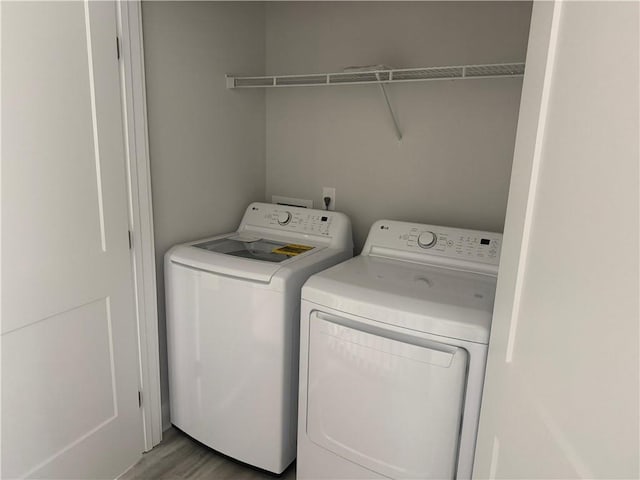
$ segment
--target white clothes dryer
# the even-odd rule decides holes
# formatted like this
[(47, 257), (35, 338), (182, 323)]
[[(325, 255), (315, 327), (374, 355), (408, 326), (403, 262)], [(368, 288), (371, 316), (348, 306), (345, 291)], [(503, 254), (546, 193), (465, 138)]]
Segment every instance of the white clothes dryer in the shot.
[(338, 212), (315, 210), (254, 202), (247, 208), (238, 231), (173, 247), (165, 256), (166, 294), (171, 420), (174, 425), (192, 437), (218, 451), (243, 462), (276, 473), (281, 473), (296, 457), (297, 391), (300, 289), (310, 275), (351, 257), (353, 253), (351, 225), (347, 216)]
[(436, 479), (471, 479), (475, 445), (501, 242), (501, 234), (383, 220), (372, 226), (361, 255), (310, 277), (302, 289), (297, 479)]

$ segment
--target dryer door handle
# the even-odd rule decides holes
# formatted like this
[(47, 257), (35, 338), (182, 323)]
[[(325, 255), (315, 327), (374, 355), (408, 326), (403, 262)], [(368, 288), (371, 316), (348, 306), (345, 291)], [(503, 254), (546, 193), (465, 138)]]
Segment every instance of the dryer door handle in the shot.
[[(418, 332), (414, 334), (411, 330), (401, 329), (383, 324), (377, 325), (361, 322), (340, 316), (315, 310), (311, 316), (335, 325), (339, 328), (322, 328), (323, 333), (336, 337), (343, 341), (354, 343), (370, 348), (379, 349), (387, 353), (398, 355), (397, 349), (393, 348), (393, 342), (400, 342), (407, 345), (400, 356), (409, 355), (416, 360), (447, 368), (451, 365), (456, 354), (463, 350), (459, 347), (449, 345), (424, 338)], [(371, 335), (379, 338), (373, 339)]]

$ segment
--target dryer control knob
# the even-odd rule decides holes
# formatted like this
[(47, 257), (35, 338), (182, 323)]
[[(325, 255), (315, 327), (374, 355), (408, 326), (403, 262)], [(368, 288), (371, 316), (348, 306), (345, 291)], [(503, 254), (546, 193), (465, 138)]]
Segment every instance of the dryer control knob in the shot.
[(426, 231), (421, 233), (418, 238), (418, 245), (422, 248), (427, 249), (433, 247), (437, 241), (437, 237), (434, 233), (430, 231)]
[(290, 222), (292, 217), (291, 213), (287, 211), (282, 211), (284, 212), (279, 212), (277, 216), (277, 220), (280, 225), (286, 225)]

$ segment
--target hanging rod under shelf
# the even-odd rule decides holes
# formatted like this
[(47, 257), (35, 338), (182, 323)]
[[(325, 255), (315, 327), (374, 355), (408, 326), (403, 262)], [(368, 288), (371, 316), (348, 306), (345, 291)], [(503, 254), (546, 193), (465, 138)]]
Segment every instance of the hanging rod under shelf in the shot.
[(524, 76), (525, 63), (508, 63), (500, 64), (431, 67), (417, 68), (377, 70), (295, 75), (247, 76), (226, 75), (227, 88), (259, 88), (305, 86), (347, 85), (362, 84), (383, 84), (405, 82), (482, 78), (499, 78)]

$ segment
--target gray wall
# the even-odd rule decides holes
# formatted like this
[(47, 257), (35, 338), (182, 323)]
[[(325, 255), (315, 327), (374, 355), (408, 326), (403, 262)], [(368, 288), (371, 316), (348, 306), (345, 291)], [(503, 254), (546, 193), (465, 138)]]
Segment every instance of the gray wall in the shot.
[(157, 266), (162, 399), (164, 423), (168, 422), (168, 392), (164, 302), (163, 255), (173, 244), (235, 229), (247, 203), (265, 198), (265, 108), (264, 91), (228, 91), (225, 86), (224, 73), (263, 70), (265, 60), (264, 37), (265, 22), (264, 3), (143, 2), (143, 24), (155, 238)]
[[(322, 186), (336, 187), (336, 207), (352, 218), (357, 249), (361, 248), (369, 228), (376, 219), (388, 218), (502, 232), (504, 222), (522, 79), (478, 79), (392, 85), (387, 88), (405, 137), (398, 143), (378, 86), (305, 87), (267, 90), (266, 193), (313, 199), (320, 206)], [(377, 3), (275, 2), (266, 4), (267, 73), (335, 72), (352, 65), (386, 64), (397, 68), (525, 61), (531, 4), (527, 2), (383, 2)]]

